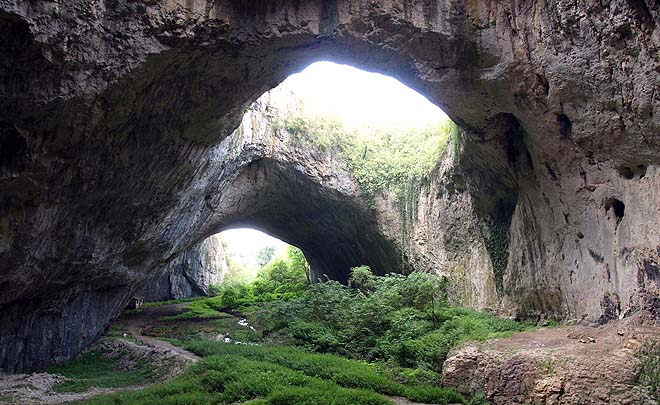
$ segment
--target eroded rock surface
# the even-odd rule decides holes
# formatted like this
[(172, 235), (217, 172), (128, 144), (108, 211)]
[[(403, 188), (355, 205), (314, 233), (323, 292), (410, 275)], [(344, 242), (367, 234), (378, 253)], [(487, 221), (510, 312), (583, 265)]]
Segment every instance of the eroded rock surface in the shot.
[[(266, 153), (268, 142), (235, 159), (224, 142), (240, 122), (242, 111), (258, 96), (310, 62), (324, 57), (393, 75), (439, 103), (464, 130), (449, 177), (436, 179), (421, 203), (411, 251), (425, 267), (448, 273), (457, 281), (457, 295), (476, 307), (490, 306), (523, 317), (547, 316), (604, 320), (623, 316), (645, 306), (657, 312), (658, 258), (660, 251), (660, 197), (659, 4), (647, 0), (616, 0), (605, 3), (565, 1), (460, 2), (286, 1), (48, 1), (0, 0), (0, 267), (0, 369), (19, 370), (70, 357), (95, 340), (135, 290), (181, 253), (232, 221), (261, 225), (272, 231), (293, 225), (277, 214), (285, 207), (297, 213), (304, 198), (303, 222), (292, 224), (313, 231), (342, 229), (343, 237), (328, 231), (301, 248), (316, 259), (316, 268), (332, 277), (345, 278), (346, 265), (368, 256), (386, 272), (400, 265), (388, 264), (392, 246), (374, 230), (374, 222), (345, 191), (317, 192), (308, 178), (342, 183), (319, 168), (302, 174), (291, 166), (278, 164)], [(291, 194), (256, 208), (230, 188), (242, 183), (268, 197), (273, 190), (290, 189)], [(252, 176), (234, 177), (243, 162), (253, 162)]]
[[(654, 394), (644, 379), (644, 359), (648, 356), (658, 357), (657, 346), (651, 345), (659, 338), (659, 330), (655, 321), (639, 315), (597, 327), (580, 326), (556, 328), (521, 333), (509, 338), (504, 338), (480, 344), (468, 344), (455, 350), (450, 354), (443, 367), (443, 385), (454, 388), (464, 393), (483, 393), (492, 404), (521, 404), (525, 403), (564, 404), (586, 403), (591, 404), (649, 404), (656, 403)], [(655, 373), (656, 369), (645, 371)]]
[(221, 284), (228, 271), (227, 256), (219, 235), (213, 235), (200, 243), (186, 250), (166, 266), (156, 278), (148, 282), (146, 286), (139, 291), (135, 295), (143, 298), (147, 301), (165, 301), (209, 295), (209, 286)]

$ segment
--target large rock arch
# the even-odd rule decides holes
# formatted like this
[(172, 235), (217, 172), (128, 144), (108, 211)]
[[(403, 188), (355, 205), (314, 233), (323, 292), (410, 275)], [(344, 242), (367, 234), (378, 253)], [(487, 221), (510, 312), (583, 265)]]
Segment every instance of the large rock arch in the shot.
[[(318, 58), (328, 58), (391, 74), (427, 95), (446, 110), (464, 129), (454, 181), (442, 189), (452, 195), (469, 195), (473, 213), (483, 222), (491, 259), (496, 256), (497, 306), (519, 314), (593, 318), (619, 316), (657, 299), (656, 287), (660, 249), (660, 176), (657, 167), (660, 158), (658, 82), (659, 8), (654, 2), (616, 0), (603, 5), (584, 2), (546, 1), (482, 2), (426, 1), (387, 2), (357, 1), (80, 1), (64, 2), (7, 0), (0, 3), (0, 73), (0, 336), (0, 368), (16, 371), (72, 356), (98, 336), (136, 286), (207, 232), (204, 226), (213, 215), (211, 190), (218, 190), (218, 175), (231, 170), (216, 147), (237, 125), (246, 106), (293, 71)], [(433, 234), (433, 218), (427, 217), (421, 235)]]
[(204, 220), (197, 235), (205, 236), (240, 226), (259, 229), (302, 249), (310, 263), (312, 280), (329, 278), (346, 282), (351, 267), (367, 264), (380, 274), (407, 272), (411, 267), (399, 242), (399, 226), (390, 226), (382, 221), (365, 196), (338, 149), (322, 150), (313, 146), (313, 142), (300, 140), (290, 134), (286, 128), (276, 128), (289, 111), (282, 101), (282, 92), (267, 93), (249, 107), (236, 131), (217, 146), (217, 152), (222, 158), (220, 166), (224, 169), (211, 176), (215, 180), (206, 191), (203, 204), (211, 210), (211, 215)]

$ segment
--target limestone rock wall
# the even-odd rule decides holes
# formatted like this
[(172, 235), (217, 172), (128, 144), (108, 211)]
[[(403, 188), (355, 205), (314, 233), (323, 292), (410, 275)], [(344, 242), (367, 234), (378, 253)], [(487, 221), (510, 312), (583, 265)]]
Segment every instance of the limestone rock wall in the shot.
[(417, 270), (430, 272), (448, 277), (449, 299), (455, 304), (482, 310), (500, 311), (500, 298), (504, 293), (496, 286), (493, 261), (487, 248), (487, 236), (490, 230), (486, 221), (477, 214), (476, 203), (460, 173), (460, 166), (457, 161), (461, 153), (460, 145), (450, 142), (429, 182), (421, 185), (415, 206), (406, 208), (410, 217), (407, 221), (402, 221), (400, 208), (391, 196), (387, 196), (379, 201), (379, 207), (390, 212), (386, 224), (400, 234), (399, 239), (403, 249), (410, 259), (412, 266)]
[(134, 295), (143, 297), (145, 301), (162, 301), (203, 296), (209, 295), (209, 286), (221, 284), (228, 271), (227, 258), (219, 235), (213, 235), (200, 243), (188, 249), (165, 267), (157, 277), (150, 281), (139, 291)]
[[(291, 196), (312, 195), (298, 228), (331, 229), (335, 224), (346, 227), (345, 239), (329, 238), (332, 253), (317, 253), (317, 269), (341, 253), (351, 258), (342, 267), (369, 251), (386, 272), (392, 249), (390, 238), (373, 231), (376, 221), (344, 193), (316, 187), (305, 178), (342, 183), (322, 170), (280, 164), (265, 153), (267, 144), (242, 151), (242, 159), (235, 159), (224, 142), (237, 126), (246, 107), (262, 93), (314, 60), (330, 59), (393, 75), (441, 105), (464, 130), (459, 157), (461, 188), (451, 188), (421, 219), (420, 232), (431, 237), (435, 211), (456, 226), (459, 213), (442, 214), (442, 206), (475, 213), (464, 229), (481, 228), (483, 236), (459, 245), (443, 242), (448, 262), (466, 263), (467, 295), (481, 306), (493, 301), (491, 282), (481, 280), (490, 259), (499, 308), (515, 314), (598, 319), (620, 316), (644, 305), (656, 308), (660, 217), (657, 192), (660, 179), (659, 4), (649, 0), (577, 1), (554, 0), (474, 1), (204, 1), (54, 1), (0, 0), (0, 256), (0, 369), (13, 370), (34, 367), (73, 355), (96, 338), (133, 292), (177, 256), (229, 222), (268, 223), (283, 230), (287, 216), (276, 215), (296, 199), (265, 199), (269, 204), (251, 205), (255, 198), (237, 197), (229, 184), (257, 185), (253, 196), (268, 196), (281, 187), (294, 191)], [(248, 156), (261, 156), (241, 178), (237, 170), (253, 160)], [(324, 247), (310, 243), (305, 251), (322, 252)], [(328, 269), (320, 270), (340, 279), (345, 273)], [(330, 215), (317, 215), (331, 203)], [(336, 212), (351, 212), (340, 222)], [(348, 240), (366, 241), (354, 246)]]

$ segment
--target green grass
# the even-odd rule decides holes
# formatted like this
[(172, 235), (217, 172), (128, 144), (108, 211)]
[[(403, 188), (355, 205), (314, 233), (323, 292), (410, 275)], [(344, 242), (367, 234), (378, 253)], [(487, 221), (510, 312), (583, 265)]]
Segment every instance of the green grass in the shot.
[(143, 308), (159, 307), (161, 306), (180, 303), (191, 302), (193, 302), (204, 298), (206, 297), (195, 297), (191, 298), (184, 298), (175, 300), (161, 301), (146, 302), (143, 304)]
[[(270, 300), (272, 293), (282, 293), (270, 285), (233, 286), (220, 289), (219, 296), (193, 301), (182, 314), (157, 320), (144, 333), (186, 348), (204, 358), (179, 376), (165, 383), (139, 391), (125, 392), (94, 399), (91, 404), (214, 404), (237, 403), (266, 404), (381, 404), (392, 403), (388, 396), (404, 397), (416, 402), (444, 404), (468, 402), (457, 392), (440, 386), (442, 365), (451, 349), (466, 341), (479, 341), (508, 336), (532, 326), (467, 309), (446, 306), (443, 280), (427, 274), (375, 276), (367, 267), (355, 269), (348, 286), (333, 282), (315, 284), (298, 296)], [(256, 330), (238, 324), (239, 317), (223, 312), (227, 308), (238, 308)], [(222, 340), (226, 335), (234, 341), (257, 343), (261, 345), (226, 344)], [(484, 396), (471, 399), (471, 404), (486, 404)]]
[(290, 347), (281, 347), (229, 345), (220, 342), (200, 341), (186, 343), (185, 348), (203, 356), (238, 356), (250, 360), (271, 363), (301, 372), (308, 376), (331, 381), (343, 387), (350, 388), (371, 390), (382, 394), (404, 396), (414, 400), (438, 403), (443, 403), (448, 396), (460, 403), (461, 397), (452, 397), (453, 391), (427, 385), (407, 386), (391, 379), (379, 366), (365, 362), (347, 359), (336, 355), (309, 353), (301, 349)]
[(660, 342), (652, 341), (644, 344), (641, 350), (637, 354), (638, 357), (642, 364), (642, 369), (638, 379), (638, 383), (649, 388), (650, 394), (656, 401), (660, 402)]
[(263, 340), (261, 332), (239, 324), (239, 318), (226, 313), (219, 313), (219, 315), (215, 315), (202, 321), (198, 318), (187, 318), (179, 319), (175, 322), (161, 321), (156, 321), (154, 326), (144, 329), (142, 332), (149, 336), (164, 340), (186, 341), (195, 340), (209, 340), (220, 339), (221, 336), (229, 337), (234, 341), (261, 343)]
[(378, 366), (327, 354), (312, 354), (296, 348), (243, 346), (206, 341), (196, 341), (186, 343), (185, 347), (205, 357), (202, 361), (192, 366), (181, 376), (167, 383), (136, 392), (126, 392), (97, 398), (86, 403), (97, 404), (172, 404), (241, 403), (252, 400), (254, 404), (392, 404), (387, 395), (404, 396), (416, 401), (441, 404), (454, 403), (466, 403), (465, 399), (454, 391), (434, 386), (405, 385), (392, 380)]
[(110, 388), (124, 387), (145, 384), (153, 380), (158, 372), (149, 363), (137, 361), (134, 367), (127, 370), (119, 369), (118, 359), (109, 357), (100, 350), (93, 350), (77, 358), (66, 362), (60, 365), (50, 367), (47, 372), (64, 375), (68, 380), (55, 386), (54, 391), (59, 392), (83, 392), (91, 387)]
[(165, 320), (198, 319), (220, 317), (224, 315), (224, 313), (213, 307), (213, 302), (216, 297), (209, 298), (205, 298), (196, 300), (190, 303), (180, 314), (163, 318)]
[(144, 343), (130, 335), (123, 336), (126, 331), (126, 327), (122, 321), (116, 321), (112, 323), (105, 336), (111, 339), (116, 339), (130, 342), (139, 345), (143, 345)]

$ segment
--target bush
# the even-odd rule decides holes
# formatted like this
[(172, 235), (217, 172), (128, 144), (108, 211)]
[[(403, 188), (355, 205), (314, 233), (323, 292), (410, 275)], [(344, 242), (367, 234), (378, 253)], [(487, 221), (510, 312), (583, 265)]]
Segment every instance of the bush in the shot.
[(287, 252), (287, 257), (273, 260), (262, 269), (258, 275), (256, 280), (251, 283), (226, 283), (213, 288), (214, 296), (197, 300), (191, 303), (182, 314), (172, 317), (171, 319), (200, 318), (221, 316), (224, 310), (232, 310), (251, 305), (275, 301), (288, 301), (302, 296), (308, 292), (309, 284), (309, 266), (302, 252), (298, 248), (290, 246)]
[(309, 294), (288, 302), (274, 302), (269, 304), (258, 314), (257, 323), (284, 342), (319, 352), (335, 353), (366, 360), (384, 360), (399, 367), (418, 367), (439, 373), (448, 352), (458, 344), (467, 340), (482, 340), (524, 330), (525, 326), (513, 321), (501, 319), (464, 308), (451, 308), (446, 305), (445, 282), (441, 278), (423, 273), (413, 273), (409, 276), (397, 275), (375, 276), (367, 266), (353, 268), (348, 287), (333, 281), (311, 285)]
[(429, 403), (467, 403), (462, 396), (451, 390), (426, 385), (412, 386), (396, 382), (372, 365), (331, 355), (311, 354), (297, 348), (241, 346), (201, 340), (187, 343), (186, 348), (205, 357), (182, 375), (162, 385), (149, 388), (142, 391), (120, 393), (91, 400), (91, 404), (138, 404), (153, 403), (177, 404), (236, 403), (271, 404), (392, 404), (384, 395), (394, 395), (412, 398), (422, 398)]
[(335, 331), (321, 323), (315, 322), (310, 322), (302, 320), (298, 320), (289, 324), (288, 332), (293, 339), (301, 346), (314, 351), (325, 352), (337, 352), (341, 346), (341, 342), (335, 334)]
[(638, 359), (641, 361), (642, 367), (638, 380), (639, 383), (648, 388), (652, 398), (659, 402), (660, 402), (660, 342), (649, 341), (651, 342), (645, 342), (637, 354)]
[(376, 286), (376, 278), (373, 273), (371, 269), (367, 266), (360, 266), (352, 269), (350, 278), (349, 279), (349, 286), (354, 289), (358, 290), (365, 294), (371, 293), (375, 290)]

